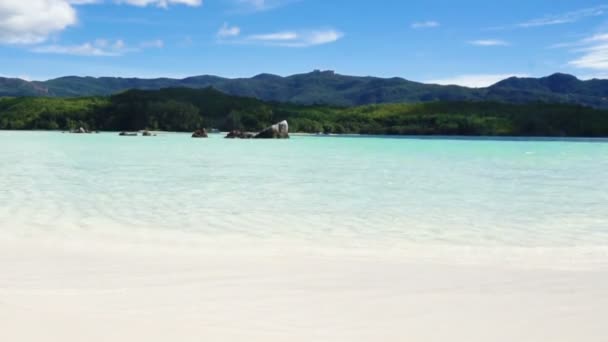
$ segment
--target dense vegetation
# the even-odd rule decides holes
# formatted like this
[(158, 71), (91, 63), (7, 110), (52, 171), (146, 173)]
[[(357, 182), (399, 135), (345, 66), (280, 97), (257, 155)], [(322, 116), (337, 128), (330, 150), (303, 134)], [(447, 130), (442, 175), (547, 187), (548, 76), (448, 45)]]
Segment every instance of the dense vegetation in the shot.
[(226, 130), (237, 129), (258, 131), (271, 124), (285, 119), (289, 121), (291, 130), (299, 132), (434, 135), (565, 136), (608, 136), (608, 111), (573, 105), (536, 103), (519, 105), (490, 102), (458, 101), (411, 104), (392, 104), (351, 107), (337, 107), (318, 105), (309, 106), (262, 101), (252, 98), (231, 96), (210, 88), (202, 89), (172, 88), (156, 91), (133, 90), (109, 97), (63, 98), (41, 98), (33, 97), (0, 99), (0, 129), (73, 129), (81, 126), (91, 130), (145, 130), (191, 131), (203, 127)]
[(212, 87), (230, 95), (253, 97), (267, 101), (285, 102), (310, 105), (315, 104), (323, 104), (339, 106), (354, 106), (389, 103), (413, 103), (443, 101), (494, 101), (506, 103), (523, 104), (539, 101), (550, 103), (568, 103), (608, 109), (608, 80), (581, 81), (570, 75), (558, 74), (542, 78), (510, 78), (487, 88), (475, 89), (456, 86), (444, 86), (414, 82), (399, 78), (358, 77), (341, 75), (328, 71), (317, 71), (310, 73), (283, 77), (267, 74), (263, 74), (250, 78), (230, 79), (213, 76), (200, 76), (181, 79), (171, 79), (167, 78), (149, 79), (104, 77), (100, 78), (86, 77), (64, 77), (43, 82), (32, 82), (16, 79), (0, 78), (0, 96), (39, 96), (62, 97), (107, 96), (119, 93), (130, 89), (155, 90), (172, 87), (183, 87), (197, 89)]

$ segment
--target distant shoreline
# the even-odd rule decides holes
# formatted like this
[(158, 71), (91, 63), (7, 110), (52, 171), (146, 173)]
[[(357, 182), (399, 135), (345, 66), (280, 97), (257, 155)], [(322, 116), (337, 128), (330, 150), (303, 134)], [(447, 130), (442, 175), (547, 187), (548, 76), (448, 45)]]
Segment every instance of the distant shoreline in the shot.
[[(521, 141), (544, 141), (549, 142), (558, 141), (585, 142), (608, 143), (608, 136), (604, 137), (595, 137), (575, 136), (571, 137), (555, 136), (492, 136), (470, 135), (403, 135), (369, 134), (320, 134), (301, 132), (291, 132), (289, 136), (296, 137), (333, 138), (372, 138), (426, 140), (449, 140), (472, 141), (510, 141), (514, 142)], [(79, 135), (114, 134), (118, 135), (121, 131), (99, 131), (99, 133), (81, 134), (76, 134), (61, 130), (12, 130), (0, 129), (0, 132), (31, 133), (37, 133), (42, 132)], [(165, 135), (183, 135), (188, 136), (192, 132), (180, 131), (148, 131), (160, 136)], [(229, 132), (210, 132), (209, 136), (225, 136)]]
[(173, 88), (156, 91), (131, 90), (111, 97), (73, 98), (18, 98), (0, 99), (0, 129), (72, 130), (82, 128), (87, 131), (137, 131), (141, 130), (193, 132), (204, 127), (226, 131), (259, 132), (279, 122), (285, 121), (289, 122), (289, 131), (316, 134), (400, 136), (545, 137), (608, 137), (608, 111), (575, 105), (537, 102), (524, 104), (512, 104), (497, 102), (453, 101), (440, 101), (424, 103), (400, 103), (351, 107), (339, 107), (323, 105), (299, 105), (290, 103), (268, 102), (248, 97), (231, 96), (210, 88), (198, 89)]

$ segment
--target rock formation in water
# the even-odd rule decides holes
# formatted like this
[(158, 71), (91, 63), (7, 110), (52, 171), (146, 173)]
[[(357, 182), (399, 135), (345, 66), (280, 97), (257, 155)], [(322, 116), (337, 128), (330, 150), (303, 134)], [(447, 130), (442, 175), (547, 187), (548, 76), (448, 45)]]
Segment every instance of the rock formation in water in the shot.
[(288, 122), (286, 121), (282, 121), (278, 123), (267, 128), (255, 136), (256, 139), (288, 139), (289, 135)]
[(75, 129), (70, 131), (70, 133), (77, 134), (86, 134), (91, 133), (91, 132), (82, 127), (78, 128), (80, 129)]
[(232, 139), (250, 139), (254, 137), (254, 134), (248, 132), (244, 132), (239, 130), (231, 130), (225, 138)]
[(203, 129), (196, 130), (192, 135), (192, 138), (208, 138), (208, 134), (206, 129), (203, 128)]

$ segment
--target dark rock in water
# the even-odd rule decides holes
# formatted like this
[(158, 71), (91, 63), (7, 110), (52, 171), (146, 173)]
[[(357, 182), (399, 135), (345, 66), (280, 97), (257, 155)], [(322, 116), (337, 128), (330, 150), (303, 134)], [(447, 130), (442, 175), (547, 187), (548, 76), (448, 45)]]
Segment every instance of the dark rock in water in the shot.
[(78, 129), (77, 129), (70, 131), (70, 133), (77, 134), (83, 134), (92, 133), (88, 131), (85, 128), (81, 127)]
[(205, 128), (197, 130), (193, 133), (192, 138), (208, 138), (208, 134)]
[(138, 136), (138, 133), (132, 132), (126, 132), (124, 131), (119, 134), (121, 136)]
[(267, 128), (255, 136), (256, 139), (289, 139), (289, 134), (288, 123), (287, 121), (283, 121), (278, 123)]
[(237, 130), (233, 130), (229, 132), (228, 133), (225, 138), (228, 139), (234, 139), (239, 138), (242, 133), (241, 131)]
[(148, 130), (144, 130), (146, 131), (143, 131), (142, 136), (148, 137), (152, 136), (156, 136), (157, 135), (150, 132)]
[(231, 130), (225, 138), (232, 139), (250, 139), (254, 137), (254, 134), (248, 132), (244, 132), (239, 130)]

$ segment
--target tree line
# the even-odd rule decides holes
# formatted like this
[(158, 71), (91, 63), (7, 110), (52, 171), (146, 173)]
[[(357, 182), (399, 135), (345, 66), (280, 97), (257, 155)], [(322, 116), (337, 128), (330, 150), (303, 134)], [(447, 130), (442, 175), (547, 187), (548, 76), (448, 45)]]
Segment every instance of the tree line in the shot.
[(323, 105), (313, 105), (309, 106), (262, 101), (257, 99), (227, 95), (211, 88), (202, 89), (170, 88), (154, 91), (132, 90), (109, 97), (57, 98), (24, 97), (0, 99), (0, 129), (25, 130), (67, 130), (83, 127), (89, 130), (112, 131), (158, 130), (190, 132), (203, 127), (224, 130), (234, 130), (259, 131), (272, 124), (284, 120), (289, 120), (291, 131), (311, 133), (416, 135), (529, 136), (570, 136), (603, 137), (608, 136), (608, 111), (594, 109), (577, 105), (536, 103), (518, 105), (495, 102), (444, 101), (414, 104), (387, 104), (352, 107), (339, 107)]

